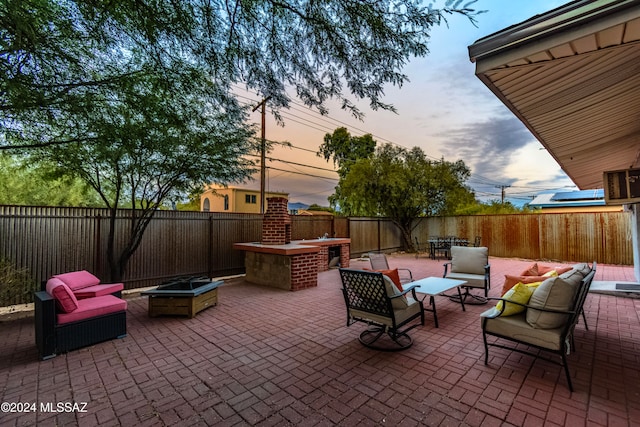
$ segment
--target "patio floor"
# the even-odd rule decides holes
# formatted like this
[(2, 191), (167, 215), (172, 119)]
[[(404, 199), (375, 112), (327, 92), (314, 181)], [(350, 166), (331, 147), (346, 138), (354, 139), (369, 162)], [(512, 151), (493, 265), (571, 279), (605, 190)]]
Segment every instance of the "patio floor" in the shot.
[[(212, 425), (421, 425), (520, 426), (565, 425), (640, 426), (640, 299), (590, 292), (585, 305), (589, 331), (581, 321), (576, 328), (576, 350), (568, 357), (575, 391), (569, 392), (562, 367), (503, 349), (491, 349), (489, 366), (485, 366), (479, 316), (488, 306), (467, 306), (466, 312), (445, 297), (436, 297), (440, 327), (435, 329), (431, 313), (426, 313), (426, 324), (411, 331), (414, 346), (400, 353), (377, 352), (364, 347), (356, 340), (364, 325), (347, 326), (338, 270), (320, 273), (318, 288), (292, 292), (246, 284), (242, 278), (228, 279), (219, 290), (219, 304), (190, 319), (175, 317), (148, 318), (146, 297), (128, 296), (128, 336), (38, 362), (32, 316), (0, 321), (0, 384), (1, 402), (35, 404), (22, 413), (0, 412), (0, 425), (160, 426), (165, 425), (205, 426)], [(442, 262), (406, 255), (390, 256), (391, 267), (409, 267), (416, 278), (442, 275)], [(519, 273), (531, 260), (491, 258), (492, 296), (498, 296), (506, 273)], [(599, 264), (595, 281), (634, 282), (633, 268)], [(84, 412), (64, 412), (64, 404), (74, 404)], [(353, 259), (351, 267), (367, 267), (369, 262)], [(61, 402), (63, 412), (51, 411)]]

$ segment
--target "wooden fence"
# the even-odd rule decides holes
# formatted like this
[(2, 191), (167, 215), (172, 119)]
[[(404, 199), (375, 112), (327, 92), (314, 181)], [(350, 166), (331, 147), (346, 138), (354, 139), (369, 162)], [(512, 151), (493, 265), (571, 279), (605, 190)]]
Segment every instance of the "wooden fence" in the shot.
[[(566, 261), (597, 261), (601, 263), (631, 265), (633, 261), (630, 214), (623, 212), (604, 213), (532, 214), (422, 218), (415, 221), (414, 235), (423, 243), (429, 236), (452, 235), (473, 238), (481, 235), (483, 246), (489, 246), (491, 256)], [(0, 206), (0, 257), (31, 276), (34, 282), (17, 289), (9, 290), (6, 284), (0, 282), (0, 306), (30, 302), (32, 292), (41, 281), (56, 273), (85, 269), (103, 278), (108, 277), (106, 254), (108, 227), (108, 213), (107, 209)], [(232, 249), (232, 243), (259, 241), (261, 237), (262, 216), (258, 214), (240, 214), (172, 211), (158, 211), (151, 222), (137, 251), (130, 260), (125, 278), (125, 288), (130, 289), (155, 285), (168, 278), (179, 275), (206, 275), (216, 277), (244, 272), (244, 253)], [(370, 251), (390, 252), (402, 249), (401, 233), (390, 220), (383, 218), (336, 218), (329, 216), (292, 216), (292, 239), (312, 239), (327, 233), (331, 236), (351, 238), (351, 255), (357, 256)], [(131, 210), (120, 210), (117, 221), (116, 246), (123, 244)]]

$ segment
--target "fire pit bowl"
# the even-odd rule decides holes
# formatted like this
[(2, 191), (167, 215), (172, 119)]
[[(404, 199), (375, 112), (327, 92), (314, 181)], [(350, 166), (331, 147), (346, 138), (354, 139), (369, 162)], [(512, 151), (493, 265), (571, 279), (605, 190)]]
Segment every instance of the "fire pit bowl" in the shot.
[(161, 284), (157, 288), (141, 292), (141, 295), (147, 295), (149, 298), (149, 317), (156, 317), (162, 315), (185, 315), (191, 318), (204, 309), (217, 304), (217, 287), (221, 285), (224, 281), (212, 281), (205, 277), (182, 277), (169, 280)]

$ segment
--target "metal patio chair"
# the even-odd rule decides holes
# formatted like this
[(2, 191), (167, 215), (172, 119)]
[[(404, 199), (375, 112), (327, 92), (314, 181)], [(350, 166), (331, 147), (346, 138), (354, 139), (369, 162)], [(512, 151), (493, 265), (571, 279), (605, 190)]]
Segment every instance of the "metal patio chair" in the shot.
[[(381, 253), (370, 252), (368, 255), (371, 265), (372, 270), (377, 271), (387, 270), (391, 270), (391, 267), (389, 266), (387, 258), (385, 254)], [(405, 283), (412, 282), (413, 280), (412, 272), (406, 268), (397, 268), (398, 273), (403, 272), (405, 273), (400, 278), (401, 283)]]
[(373, 349), (385, 351), (399, 351), (409, 348), (414, 342), (407, 332), (420, 325), (424, 325), (424, 310), (423, 303), (416, 296), (415, 290), (416, 286), (411, 286), (401, 292), (388, 277), (378, 272), (348, 269), (339, 269), (343, 287), (342, 290), (347, 310), (347, 327), (359, 321), (370, 326), (360, 334), (359, 341), (365, 346)]

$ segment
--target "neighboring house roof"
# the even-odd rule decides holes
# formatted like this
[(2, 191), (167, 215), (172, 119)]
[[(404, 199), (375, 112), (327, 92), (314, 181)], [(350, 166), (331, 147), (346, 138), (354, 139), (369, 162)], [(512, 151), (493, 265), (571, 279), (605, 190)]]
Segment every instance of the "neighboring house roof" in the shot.
[(595, 190), (587, 190), (566, 192), (548, 193), (543, 193), (536, 196), (528, 205), (531, 208), (547, 208), (578, 207), (605, 206), (604, 191), (603, 189), (597, 189)]
[(468, 48), (470, 60), (476, 63), (476, 75), (525, 125), (543, 145), (577, 186), (582, 189), (603, 187), (603, 172), (637, 167), (640, 160), (640, 87), (638, 73), (640, 61), (640, 2), (636, 0), (577, 0), (478, 40)]

